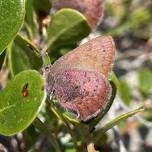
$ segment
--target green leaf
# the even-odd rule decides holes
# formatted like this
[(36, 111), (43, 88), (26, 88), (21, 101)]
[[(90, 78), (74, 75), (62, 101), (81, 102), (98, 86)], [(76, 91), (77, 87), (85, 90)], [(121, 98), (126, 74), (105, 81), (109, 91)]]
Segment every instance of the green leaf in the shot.
[(131, 92), (129, 87), (127, 83), (123, 80), (118, 80), (118, 79), (115, 73), (113, 71), (111, 75), (110, 74), (110, 79), (114, 82), (117, 88), (118, 92), (118, 93), (120, 96), (122, 100), (125, 104), (129, 106), (131, 101)]
[(142, 69), (144, 70), (140, 70), (138, 73), (138, 82), (139, 86), (138, 84), (139, 89), (144, 93), (147, 94), (151, 92), (152, 92), (152, 71), (147, 69)]
[(28, 33), (29, 38), (32, 40), (36, 37), (37, 31), (37, 29), (36, 22), (37, 24), (36, 19), (36, 14), (35, 16), (34, 11), (33, 2), (34, 4), (33, 0), (26, 0), (26, 9), (25, 20), (24, 25)]
[(40, 69), (43, 63), (42, 59), (38, 53), (39, 52), (35, 46), (28, 40), (19, 35), (18, 34), (14, 41), (11, 48), (9, 48), (8, 53), (9, 59), (9, 63), (12, 75), (14, 75), (24, 70), (31, 69)]
[(89, 34), (91, 30), (87, 22), (85, 17), (82, 14), (75, 10), (66, 8), (67, 9), (62, 9), (56, 12), (52, 19), (52, 20), (48, 28), (48, 46), (50, 46), (50, 50), (48, 51), (52, 51), (56, 49), (63, 48), (63, 47), (76, 44), (76, 43), (85, 37)]
[(125, 104), (129, 106), (131, 101), (131, 94), (130, 89), (128, 85), (125, 81), (121, 80), (119, 82), (118, 92), (119, 90), (120, 97), (121, 97)]
[(0, 3), (0, 54), (4, 51), (7, 46), (13, 39), (16, 35), (20, 28), (23, 22), (25, 10), (25, 1), (23, 0), (1, 0)]
[(17, 133), (24, 130), (25, 129), (29, 126), (36, 117), (44, 102), (46, 97), (46, 95), (43, 88), (44, 88), (44, 81), (40, 74), (37, 72), (33, 70), (28, 70), (22, 72), (15, 76), (13, 80), (9, 82), (9, 83), (6, 88), (2, 91), (0, 93), (0, 134), (9, 136)]

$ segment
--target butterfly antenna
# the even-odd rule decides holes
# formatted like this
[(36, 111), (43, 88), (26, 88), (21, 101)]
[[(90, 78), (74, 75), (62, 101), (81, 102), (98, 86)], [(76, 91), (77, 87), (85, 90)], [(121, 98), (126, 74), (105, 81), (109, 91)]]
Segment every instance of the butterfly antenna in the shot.
[(41, 51), (41, 55), (43, 62), (44, 65), (52, 64), (51, 63), (49, 56), (47, 52), (47, 47), (44, 47)]

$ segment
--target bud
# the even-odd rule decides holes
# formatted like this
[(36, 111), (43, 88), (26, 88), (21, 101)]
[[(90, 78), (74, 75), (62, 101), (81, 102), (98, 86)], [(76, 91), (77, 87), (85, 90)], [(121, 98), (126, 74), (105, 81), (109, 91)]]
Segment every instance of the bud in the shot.
[(46, 80), (46, 89), (49, 95), (53, 92), (53, 94), (58, 101), (61, 106), (75, 114), (76, 114), (77, 118), (83, 121), (86, 121), (96, 116), (102, 110), (106, 107), (108, 99), (111, 95), (111, 88), (110, 84), (108, 80), (108, 75), (111, 70), (115, 51), (115, 48), (113, 40), (110, 36), (100, 36), (84, 44), (70, 52), (65, 55), (57, 60), (53, 65), (49, 65), (43, 68), (44, 75)]

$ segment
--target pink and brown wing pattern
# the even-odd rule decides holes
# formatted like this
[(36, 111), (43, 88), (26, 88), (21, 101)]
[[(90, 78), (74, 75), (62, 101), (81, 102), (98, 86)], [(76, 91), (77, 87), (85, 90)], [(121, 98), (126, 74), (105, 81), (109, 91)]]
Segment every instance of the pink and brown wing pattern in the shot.
[(95, 38), (86, 43), (71, 51), (62, 57), (57, 60), (54, 64), (52, 69), (54, 72), (60, 70), (60, 69), (73, 68), (77, 68), (85, 70), (96, 71), (106, 76), (106, 78), (111, 70), (114, 58), (115, 52), (115, 47), (114, 42), (111, 36), (101, 36), (96, 38)]
[(86, 71), (78, 69), (69, 69), (61, 71), (55, 75), (55, 83), (53, 88), (54, 94), (57, 100), (59, 101), (60, 105), (69, 111), (71, 111), (81, 120), (86, 121), (96, 116), (99, 112), (105, 108), (107, 101), (109, 98), (111, 94), (111, 87), (108, 81), (105, 76), (100, 74), (99, 72), (91, 71)]
[(108, 75), (111, 70), (114, 56), (115, 52), (115, 48), (113, 40), (110, 36), (100, 36), (84, 44), (68, 53), (59, 59), (52, 65), (46, 66), (44, 74), (47, 82), (46, 89), (49, 94), (53, 92), (60, 105), (69, 111), (71, 111), (76, 114), (79, 119), (83, 121), (86, 121), (96, 116), (100, 111), (106, 107), (109, 98), (111, 94), (111, 87), (108, 80)]

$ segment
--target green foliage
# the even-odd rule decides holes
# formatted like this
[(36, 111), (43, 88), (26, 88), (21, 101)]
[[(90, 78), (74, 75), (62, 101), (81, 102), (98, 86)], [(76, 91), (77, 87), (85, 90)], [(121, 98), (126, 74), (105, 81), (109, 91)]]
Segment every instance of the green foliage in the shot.
[(142, 69), (144, 70), (140, 70), (138, 73), (138, 78), (139, 86), (138, 86), (141, 91), (146, 94), (151, 93), (152, 91), (152, 71), (148, 69)]
[[(130, 1), (130, 2), (126, 0), (126, 1), (119, 2), (117, 3), (110, 0), (108, 0), (107, 4), (108, 8), (108, 9), (107, 13), (116, 20), (115, 26), (110, 29), (106, 29), (108, 30), (103, 33), (108, 34), (115, 36), (118, 35), (122, 35), (128, 34), (133, 32), (139, 36), (143, 38), (148, 37), (151, 35), (151, 20), (152, 18), (150, 9), (146, 8), (146, 6), (131, 6), (132, 8), (130, 8), (130, 6), (133, 1)], [(130, 11), (130, 9), (134, 10), (132, 11)], [(141, 31), (142, 33), (142, 34), (140, 33)], [(127, 13), (130, 12), (129, 14)]]
[(105, 124), (105, 125), (95, 132), (96, 136), (96, 138), (97, 142), (100, 138), (101, 137), (103, 136), (105, 132), (109, 130), (110, 128), (114, 127), (114, 126), (127, 118), (132, 116), (140, 112), (143, 112), (144, 110), (144, 108), (142, 107), (139, 108), (134, 110), (127, 113), (121, 115), (117, 117), (111, 121)]
[(38, 49), (28, 40), (19, 35), (18, 34), (14, 41), (12, 45), (13, 46), (8, 49), (8, 56), (10, 68), (12, 75), (14, 75), (24, 70), (31, 69), (37, 69), (37, 70), (41, 68), (42, 66), (42, 59), (38, 53), (39, 53)]
[(51, 7), (52, 6), (50, 1), (48, 0), (43, 0), (43, 5), (41, 0), (26, 0), (26, 13), (24, 25), (26, 30), (27, 30), (29, 39), (34, 40), (37, 36), (38, 38), (38, 32), (37, 32), (39, 29), (41, 25), (40, 25), (42, 21), (49, 13), (49, 11)]
[(137, 9), (131, 14), (130, 18), (130, 22), (129, 20), (130, 24), (129, 22), (130, 26), (129, 24), (130, 28), (135, 29), (137, 28), (146, 22), (150, 19), (150, 14), (148, 10), (145, 10), (145, 8), (141, 8), (143, 7)]
[(35, 118), (37, 115), (43, 104), (45, 100), (44, 85), (44, 81), (43, 79), (38, 72), (30, 70), (28, 70), (22, 72), (15, 76), (13, 80), (11, 80), (5, 89), (6, 90), (1, 91), (0, 94), (0, 134), (7, 135), (12, 135), (17, 133), (18, 132), (23, 130), (28, 127)]
[(0, 54), (2, 53), (7, 46), (13, 39), (16, 35), (20, 28), (23, 22), (25, 11), (24, 0), (1, 0), (0, 5)]
[(25, 4), (26, 8), (26, 11), (24, 24), (25, 28), (26, 29), (28, 33), (27, 32), (29, 39), (33, 40), (37, 35), (37, 30), (36, 19), (34, 18), (35, 14), (33, 4), (33, 0), (26, 0), (26, 6)]
[(144, 113), (144, 117), (147, 121), (151, 122), (152, 120), (152, 113), (151, 109), (146, 109), (146, 111)]
[(117, 5), (116, 1), (115, 3), (114, 0), (110, 0), (112, 1), (108, 1), (106, 4), (107, 6), (106, 7), (108, 11), (107, 13), (111, 16), (115, 18), (117, 22), (121, 21), (121, 19), (122, 19), (126, 16), (127, 8), (126, 10), (126, 5), (124, 5), (125, 3), (125, 1), (122, 1), (123, 4), (121, 5)]
[(119, 81), (119, 88), (118, 86), (119, 90), (118, 88), (120, 96), (124, 102), (125, 104), (129, 106), (131, 101), (131, 94), (130, 89), (128, 85), (125, 81)]
[(114, 72), (111, 74), (111, 75), (110, 79), (114, 82), (117, 88), (118, 93), (124, 103), (128, 106), (130, 105), (131, 99), (132, 98), (130, 88), (128, 84), (125, 80), (118, 80), (118, 79)]
[(72, 45), (74, 45), (83, 38), (87, 36), (91, 30), (85, 18), (82, 14), (75, 10), (69, 9), (62, 9), (58, 11), (57, 11), (53, 17), (48, 28), (48, 41), (49, 51), (51, 51), (59, 49), (60, 47), (64, 47)]

